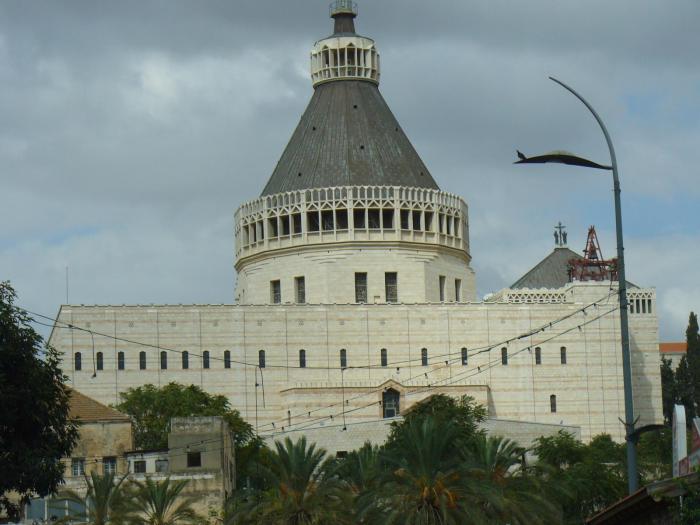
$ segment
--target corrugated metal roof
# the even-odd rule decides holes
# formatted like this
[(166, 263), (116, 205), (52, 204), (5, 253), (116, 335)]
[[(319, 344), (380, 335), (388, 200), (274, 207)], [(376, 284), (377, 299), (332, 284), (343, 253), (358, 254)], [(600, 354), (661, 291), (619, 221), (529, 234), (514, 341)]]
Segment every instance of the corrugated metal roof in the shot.
[(570, 282), (569, 273), (569, 261), (573, 258), (582, 259), (583, 257), (570, 249), (566, 247), (556, 247), (551, 254), (546, 257), (510, 287), (515, 289), (522, 288), (549, 288), (554, 289), (563, 287)]
[(375, 84), (360, 80), (336, 80), (317, 86), (311, 100), (268, 182), (262, 192), (262, 196), (287, 191), (324, 187), (358, 185), (393, 185), (439, 189), (437, 185), (392, 113)]

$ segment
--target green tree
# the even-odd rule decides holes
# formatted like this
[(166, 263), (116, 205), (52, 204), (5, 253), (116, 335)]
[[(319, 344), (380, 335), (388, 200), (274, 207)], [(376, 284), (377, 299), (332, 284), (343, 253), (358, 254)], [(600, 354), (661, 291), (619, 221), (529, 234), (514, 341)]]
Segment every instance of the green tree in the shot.
[(470, 396), (465, 395), (458, 398), (442, 394), (435, 394), (422, 401), (417, 403), (404, 413), (403, 421), (392, 422), (386, 447), (391, 448), (396, 440), (400, 439), (401, 434), (416, 420), (423, 420), (428, 417), (434, 418), (438, 424), (444, 422), (451, 422), (462, 439), (470, 439), (484, 432), (479, 429), (479, 424), (485, 420), (487, 415), (486, 409), (480, 405)]
[[(691, 397), (693, 408), (693, 417), (700, 415), (699, 406), (700, 408), (700, 336), (697, 316), (694, 312), (690, 312), (688, 326), (686, 330), (686, 336), (687, 350), (686, 355), (692, 386), (689, 390)], [(689, 413), (687, 422), (691, 421)]]
[(132, 417), (134, 424), (134, 439), (136, 447), (146, 449), (167, 448), (167, 438), (170, 427), (170, 420), (174, 417), (205, 416), (220, 416), (224, 418), (233, 432), (236, 445), (241, 447), (255, 437), (252, 427), (242, 419), (238, 411), (232, 408), (226, 396), (209, 394), (196, 385), (183, 385), (172, 382), (160, 388), (150, 384), (135, 388), (131, 388), (120, 394), (121, 401), (115, 408)]
[[(455, 424), (429, 416), (425, 417), (413, 417), (401, 424), (400, 431), (395, 434), (393, 444), (385, 450), (386, 469), (381, 472), (375, 490), (366, 491), (358, 500), (359, 517), (366, 523), (401, 524), (412, 525), (453, 524), (466, 523), (469, 516), (463, 503), (465, 499), (465, 489), (460, 468), (459, 447), (464, 443), (460, 437), (461, 429)], [(472, 521), (478, 523), (485, 516), (471, 516)]]
[(196, 514), (191, 507), (196, 501), (195, 497), (184, 497), (180, 495), (186, 486), (189, 480), (181, 480), (173, 481), (169, 477), (161, 481), (155, 481), (148, 477), (142, 482), (136, 481), (130, 495), (131, 502), (130, 506), (133, 516), (130, 521), (135, 524), (150, 525), (162, 525), (193, 524), (203, 521), (202, 517)]
[(661, 370), (662, 404), (665, 424), (670, 426), (672, 424), (673, 412), (673, 406), (677, 403), (679, 398), (678, 389), (676, 382), (676, 377), (673, 369), (671, 360), (662, 357)]
[(564, 510), (564, 524), (580, 524), (589, 516), (622, 498), (626, 493), (626, 486), (624, 456), (624, 445), (616, 443), (607, 435), (600, 435), (593, 438), (590, 444), (586, 445), (577, 440), (574, 436), (564, 431), (559, 431), (558, 435), (538, 438), (533, 449), (539, 460), (543, 478), (561, 503)]
[[(32, 319), (22, 310), (15, 307), (16, 293), (8, 282), (0, 282), (0, 400), (0, 495), (0, 510), (4, 509), (12, 517), (16, 517), (21, 503), (26, 502), (32, 494), (44, 496), (54, 491), (63, 479), (64, 466), (59, 459), (70, 455), (78, 436), (76, 425), (69, 418), (69, 390), (64, 384), (65, 378), (59, 366), (60, 354), (50, 346), (44, 344), (43, 339), (31, 326)], [(18, 495), (19, 501), (10, 497), (11, 491)]]
[(85, 476), (87, 490), (84, 496), (73, 490), (67, 490), (59, 493), (59, 498), (76, 504), (79, 511), (70, 513), (66, 519), (60, 520), (66, 522), (95, 525), (114, 525), (123, 523), (128, 517), (128, 508), (124, 494), (124, 488), (123, 483), (127, 475), (116, 480), (113, 472), (102, 476), (93, 471), (89, 477)]
[(226, 521), (227, 525), (259, 524), (272, 525), (309, 525), (354, 523), (351, 514), (351, 495), (346, 484), (335, 475), (330, 462), (324, 462), (326, 454), (323, 449), (316, 449), (315, 445), (307, 445), (306, 438), (302, 437), (294, 443), (288, 438), (283, 442), (275, 442), (275, 450), (267, 455), (266, 461), (259, 465), (259, 469), (266, 482), (266, 489), (242, 492), (230, 502)]

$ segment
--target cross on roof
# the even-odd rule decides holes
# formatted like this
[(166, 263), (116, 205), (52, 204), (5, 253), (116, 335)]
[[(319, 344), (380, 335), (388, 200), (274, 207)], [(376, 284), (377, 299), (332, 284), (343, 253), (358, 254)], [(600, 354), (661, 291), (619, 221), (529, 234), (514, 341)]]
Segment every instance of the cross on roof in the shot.
[(566, 246), (567, 242), (567, 233), (565, 230), (566, 226), (559, 221), (557, 226), (555, 226), (554, 239), (555, 237), (555, 245), (561, 247)]

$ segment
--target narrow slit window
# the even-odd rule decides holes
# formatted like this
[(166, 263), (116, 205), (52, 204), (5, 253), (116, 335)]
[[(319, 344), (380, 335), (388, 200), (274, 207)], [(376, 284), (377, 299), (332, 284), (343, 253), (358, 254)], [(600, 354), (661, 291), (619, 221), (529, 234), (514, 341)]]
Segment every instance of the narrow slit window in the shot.
[(160, 368), (163, 370), (167, 369), (167, 352), (165, 351), (161, 351), (160, 356)]
[(124, 352), (120, 351), (117, 355), (117, 364), (118, 370), (124, 370), (125, 368), (125, 359)]
[(462, 288), (462, 283), (461, 279), (455, 279), (455, 301), (460, 303), (462, 292), (461, 293)]
[(278, 237), (278, 222), (277, 217), (272, 217), (268, 219), (268, 230), (269, 236), (270, 238), (274, 238)]
[(506, 347), (502, 347), (504, 348), (501, 348), (501, 361), (502, 365), (508, 365), (508, 352)]
[(388, 360), (387, 349), (383, 347), (380, 351), (380, 362), (382, 367), (387, 367), (388, 365)]
[(144, 370), (145, 370), (147, 366), (146, 353), (145, 351), (141, 351), (139, 354), (139, 369)]
[(231, 355), (230, 351), (226, 350), (225, 352), (224, 350), (224, 368), (229, 369), (231, 368)]
[(445, 299), (445, 293), (446, 277), (444, 276), (439, 276), (439, 301), (444, 303)]
[(290, 233), (290, 219), (289, 215), (284, 215), (280, 217), (281, 233), (282, 236), (288, 236)]
[(425, 231), (432, 231), (432, 229), (433, 213), (431, 212), (426, 211), (424, 214), (425, 223), (424, 227)]
[(202, 355), (202, 366), (205, 370), (210, 368), (210, 352), (208, 351), (204, 351)]
[(542, 363), (541, 349), (540, 347), (536, 347), (535, 350), (535, 364), (537, 365), (541, 365)]
[(461, 363), (464, 367), (468, 365), (468, 350), (466, 347), (462, 347), (464, 348), (461, 348)]
[(345, 349), (341, 349), (340, 352), (340, 365), (342, 369), (347, 368), (347, 354)]
[(647, 313), (650, 314), (652, 314), (652, 300), (650, 299), (646, 300), (648, 301)]
[(567, 364), (567, 351), (566, 347), (562, 346), (560, 349), (560, 360), (563, 365)]
[(103, 370), (104, 366), (104, 362), (103, 353), (101, 352), (97, 352), (96, 357), (96, 370), (100, 370), (99, 371)]
[(305, 285), (305, 279), (304, 275), (299, 277), (295, 277), (295, 295), (296, 303), (303, 304), (306, 302)]
[(398, 302), (398, 291), (397, 272), (385, 272), (385, 295), (387, 303), (394, 303)]
[(273, 304), (281, 304), (281, 284), (279, 280), (270, 281), (270, 302)]
[(557, 400), (556, 395), (552, 394), (551, 396), (550, 394), (550, 409), (551, 413), (556, 413), (557, 411)]
[(301, 368), (305, 368), (306, 366), (306, 352), (304, 349), (300, 349), (302, 350), (299, 350), (299, 367)]
[(266, 357), (265, 350), (260, 350), (258, 356), (259, 369), (260, 368), (265, 368), (266, 364)]
[(76, 352), (74, 355), (74, 367), (75, 371), (81, 371), (82, 369), (82, 356), (80, 352)]
[(181, 355), (182, 363), (182, 369), (189, 369), (189, 355), (188, 351), (183, 351)]
[(428, 351), (426, 348), (422, 348), (421, 351), (421, 365), (425, 367), (426, 366), (428, 366)]
[(293, 234), (301, 234), (302, 232), (302, 217), (300, 213), (296, 213), (291, 215), (292, 218)]

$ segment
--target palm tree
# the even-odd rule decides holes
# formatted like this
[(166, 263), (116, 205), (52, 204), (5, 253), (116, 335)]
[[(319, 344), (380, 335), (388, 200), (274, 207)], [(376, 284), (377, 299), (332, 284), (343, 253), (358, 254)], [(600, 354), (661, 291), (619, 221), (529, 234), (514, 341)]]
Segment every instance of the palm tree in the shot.
[(535, 470), (528, 467), (524, 461), (525, 450), (509, 439), (481, 435), (475, 437), (463, 451), (465, 475), (464, 482), (471, 499), (489, 519), (500, 523), (523, 524), (544, 524), (561, 522), (561, 510)]
[(268, 488), (241, 495), (231, 502), (227, 519), (227, 525), (259, 524), (274, 525), (317, 525), (329, 523), (337, 524), (352, 523), (350, 515), (351, 508), (350, 493), (346, 485), (334, 473), (329, 462), (324, 462), (325, 450), (316, 448), (314, 444), (307, 446), (306, 438), (302, 437), (297, 442), (293, 442), (287, 437), (283, 443), (275, 442), (276, 450), (268, 455), (258, 466)]
[(125, 503), (123, 483), (127, 475), (115, 480), (113, 472), (101, 476), (94, 471), (84, 478), (88, 489), (84, 497), (73, 490), (68, 490), (59, 494), (62, 499), (75, 503), (79, 510), (71, 513), (60, 521), (68, 521), (82, 523), (88, 523), (92, 525), (106, 525), (122, 523), (128, 516)]
[(466, 496), (462, 481), (458, 451), (461, 445), (459, 428), (450, 422), (439, 422), (431, 416), (407, 422), (405, 430), (399, 434), (384, 456), (386, 468), (374, 486), (379, 489), (365, 491), (358, 500), (358, 514), (363, 523), (370, 523), (418, 525), (480, 523), (478, 514), (470, 517), (463, 503)]
[(161, 481), (154, 481), (150, 478), (146, 478), (144, 482), (135, 481), (135, 489), (133, 493), (132, 505), (136, 516), (131, 522), (146, 525), (169, 525), (198, 523), (202, 518), (190, 508), (196, 499), (192, 497), (180, 497), (181, 493), (189, 480), (171, 481), (169, 477)]

